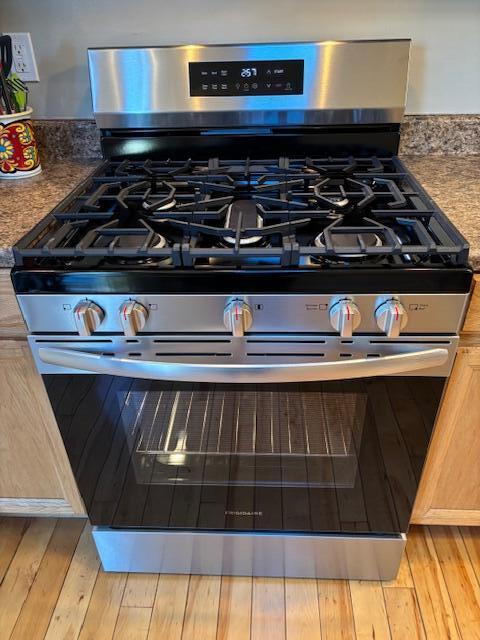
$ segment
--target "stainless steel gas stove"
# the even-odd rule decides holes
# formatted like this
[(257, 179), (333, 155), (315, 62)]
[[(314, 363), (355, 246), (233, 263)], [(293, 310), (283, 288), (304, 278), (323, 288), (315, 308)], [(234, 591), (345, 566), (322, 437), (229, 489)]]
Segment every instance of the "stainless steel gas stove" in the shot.
[(409, 41), (388, 41), (91, 49), (89, 57), (94, 113), (101, 132), (104, 160), (95, 172), (16, 245), (12, 278), (29, 331), (30, 345), (47, 390), (91, 522), (103, 566), (108, 570), (389, 579), (396, 575), (435, 417), (454, 359), (472, 281), (467, 243), (396, 156), (406, 91)]

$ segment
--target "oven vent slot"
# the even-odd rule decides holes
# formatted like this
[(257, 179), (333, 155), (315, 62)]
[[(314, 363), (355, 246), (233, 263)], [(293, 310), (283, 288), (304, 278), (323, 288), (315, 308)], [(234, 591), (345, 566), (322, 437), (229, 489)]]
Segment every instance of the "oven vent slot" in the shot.
[(404, 345), (416, 345), (420, 347), (424, 345), (450, 345), (452, 344), (451, 340), (422, 340), (421, 343), (417, 341), (413, 340), (392, 340), (387, 338), (383, 340), (369, 340), (369, 343), (373, 345), (389, 345), (393, 344)]
[(303, 353), (295, 352), (247, 352), (247, 356), (260, 357), (325, 357), (325, 353), (321, 353), (307, 352)]
[(253, 344), (301, 344), (305, 345), (316, 344), (325, 344), (327, 340), (294, 340), (288, 339), (284, 340), (278, 339), (279, 340), (271, 339), (247, 339), (246, 342)]
[(173, 339), (154, 339), (152, 343), (162, 343), (169, 344), (173, 343), (177, 344), (192, 343), (196, 344), (201, 343), (201, 344), (224, 343), (231, 343), (231, 339), (211, 339), (205, 340), (194, 338), (196, 339), (177, 339), (171, 338)]
[(83, 341), (79, 340), (65, 339), (35, 339), (35, 343), (46, 343), (69, 344), (73, 344), (84, 347), (93, 344), (91, 343), (99, 344), (103, 344), (112, 343), (112, 339), (91, 339)]
[(157, 357), (170, 357), (174, 356), (181, 357), (231, 357), (232, 355), (231, 353), (223, 352), (156, 352), (155, 355)]

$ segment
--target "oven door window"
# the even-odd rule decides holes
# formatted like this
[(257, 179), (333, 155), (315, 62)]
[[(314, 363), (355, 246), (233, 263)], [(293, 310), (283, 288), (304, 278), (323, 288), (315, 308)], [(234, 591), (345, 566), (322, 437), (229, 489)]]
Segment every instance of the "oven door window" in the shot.
[(395, 377), (316, 383), (261, 385), (173, 383), (91, 375), (61, 376), (43, 376), (76, 478), (93, 524), (120, 527), (280, 530), (331, 532), (400, 532), (406, 530), (445, 379), (422, 377)]

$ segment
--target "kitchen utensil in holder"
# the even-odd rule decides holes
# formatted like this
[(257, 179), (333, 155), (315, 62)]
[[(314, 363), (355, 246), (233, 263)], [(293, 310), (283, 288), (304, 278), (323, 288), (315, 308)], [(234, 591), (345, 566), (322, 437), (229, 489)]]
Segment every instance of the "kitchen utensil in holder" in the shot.
[(40, 173), (41, 168), (36, 140), (31, 119), (32, 109), (30, 108), (20, 113), (0, 114), (0, 179), (17, 179), (31, 177)]

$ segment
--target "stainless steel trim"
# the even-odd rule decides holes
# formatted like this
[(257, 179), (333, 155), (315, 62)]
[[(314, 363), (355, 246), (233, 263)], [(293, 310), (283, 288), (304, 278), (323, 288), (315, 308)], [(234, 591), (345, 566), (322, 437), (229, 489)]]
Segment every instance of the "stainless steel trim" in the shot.
[[(132, 358), (150, 361), (190, 363), (235, 364), (267, 364), (337, 362), (404, 354), (438, 348), (446, 349), (450, 353), (444, 365), (422, 370), (420, 375), (447, 377), (451, 372), (459, 337), (403, 336), (394, 340), (379, 336), (355, 336), (346, 340), (337, 336), (317, 334), (260, 334), (248, 335), (243, 338), (235, 338), (224, 333), (212, 334), (172, 334), (138, 335), (133, 339), (120, 335), (97, 335), (89, 338), (73, 335), (28, 336), (29, 342), (38, 371), (43, 374), (54, 374), (89, 373), (85, 371), (45, 363), (39, 356), (39, 349), (44, 348), (76, 350), (121, 358)], [(416, 371), (400, 375), (419, 375)]]
[(96, 373), (145, 379), (218, 383), (226, 382), (241, 383), (273, 383), (334, 380), (400, 374), (440, 366), (447, 361), (449, 354), (447, 349), (437, 348), (377, 358), (368, 358), (338, 362), (313, 362), (270, 364), (231, 364), (193, 363), (150, 361), (127, 358), (112, 357), (75, 350), (41, 347), (38, 351), (39, 358), (47, 364)]
[[(141, 304), (149, 311), (143, 331), (150, 333), (202, 333), (220, 333), (225, 331), (223, 320), (224, 308), (234, 298), (240, 298), (252, 309), (253, 323), (248, 333), (287, 332), (325, 334), (333, 333), (328, 310), (332, 302), (341, 298), (347, 298), (355, 301), (361, 316), (361, 322), (353, 335), (365, 334), (382, 335), (375, 319), (375, 311), (384, 298), (397, 298), (404, 306), (408, 314), (408, 321), (402, 335), (457, 334), (463, 322), (463, 316), (469, 300), (469, 294), (397, 294), (394, 290), (384, 296), (372, 294), (352, 294), (347, 291), (339, 291), (337, 295), (275, 294), (252, 294), (239, 290), (230, 295), (220, 294), (197, 295), (153, 294), (102, 294), (88, 296), (104, 310), (105, 316), (100, 330), (108, 334), (122, 331), (119, 309), (128, 296)], [(17, 299), (30, 333), (77, 333), (72, 310), (85, 296), (79, 294), (19, 294)]]
[[(220, 112), (202, 112), (146, 113), (95, 113), (97, 128), (104, 129), (124, 128), (128, 129), (141, 128), (183, 128), (187, 129), (219, 127), (224, 129), (240, 127), (261, 127), (270, 122), (276, 127), (347, 125), (356, 124), (374, 124), (397, 123), (401, 122), (404, 112), (404, 107), (385, 109), (326, 109), (313, 111), (309, 110), (266, 110), (248, 111), (244, 110)], [(132, 153), (140, 154), (147, 153), (151, 148), (151, 142), (147, 139), (137, 138), (131, 148)], [(210, 100), (217, 98), (203, 98), (203, 101)], [(202, 100), (202, 98), (191, 98), (197, 100)]]
[(258, 533), (221, 533), (214, 531), (166, 531), (114, 530), (101, 527), (93, 527), (93, 535), (104, 571), (177, 573), (184, 574), (319, 578), (375, 580), (390, 580), (396, 577), (406, 542), (406, 535), (400, 534), (391, 536), (282, 534)]
[[(410, 40), (372, 40), (368, 41), (335, 41), (296, 43), (271, 43), (226, 45), (188, 45), (171, 47), (93, 48), (88, 51), (93, 108), (98, 128), (164, 127), (169, 128), (195, 127), (280, 126), (379, 123), (400, 123), (405, 107)], [(188, 62), (216, 61), (289, 60), (304, 59), (304, 93), (300, 95), (260, 95), (190, 97)]]

